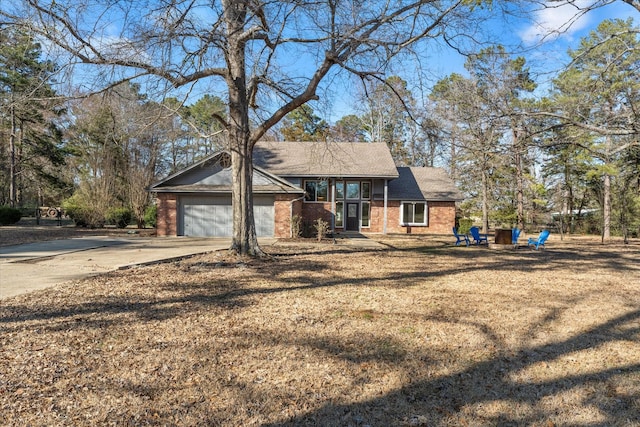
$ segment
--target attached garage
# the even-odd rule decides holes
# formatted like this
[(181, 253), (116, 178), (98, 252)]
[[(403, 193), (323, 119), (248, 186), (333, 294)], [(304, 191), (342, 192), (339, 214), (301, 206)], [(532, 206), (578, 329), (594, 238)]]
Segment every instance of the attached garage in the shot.
[[(152, 185), (149, 190), (155, 193), (158, 205), (157, 230), (158, 236), (223, 237), (230, 238), (233, 234), (232, 179), (228, 153), (220, 152), (203, 160)], [(304, 193), (302, 189), (287, 181), (269, 173), (258, 167), (254, 167), (253, 184), (254, 221), (257, 237), (281, 237), (290, 233), (290, 209), (282, 210), (283, 200), (299, 200)], [(276, 222), (276, 211), (280, 212), (281, 218)], [(285, 202), (288, 207), (291, 202)]]
[[(232, 237), (233, 215), (230, 196), (212, 196), (191, 195), (180, 197), (179, 206), (178, 235), (196, 237)], [(257, 237), (273, 237), (275, 225), (274, 195), (264, 196), (254, 196), (254, 212)]]

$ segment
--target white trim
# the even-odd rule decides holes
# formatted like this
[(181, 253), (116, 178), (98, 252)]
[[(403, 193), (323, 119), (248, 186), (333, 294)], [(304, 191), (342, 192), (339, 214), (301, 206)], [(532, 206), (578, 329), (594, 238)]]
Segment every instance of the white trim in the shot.
[[(413, 200), (413, 201), (408, 200), (406, 201), (401, 201), (400, 206), (400, 213), (399, 218), (400, 222), (400, 226), (428, 226), (428, 202), (426, 201)], [(406, 222), (404, 220), (404, 204), (410, 204), (414, 205), (413, 213), (415, 218), (415, 204), (424, 204), (424, 223)]]
[[(362, 200), (360, 203), (360, 216), (359, 220), (361, 229), (364, 228), (370, 229), (371, 227), (371, 210), (372, 204), (370, 200)], [(363, 213), (364, 211), (363, 206), (365, 203), (369, 205), (368, 214), (368, 218), (369, 224), (366, 226), (363, 225)]]
[(387, 234), (388, 216), (387, 209), (388, 211), (388, 181), (386, 178), (384, 181), (384, 194), (383, 221), (383, 234)]

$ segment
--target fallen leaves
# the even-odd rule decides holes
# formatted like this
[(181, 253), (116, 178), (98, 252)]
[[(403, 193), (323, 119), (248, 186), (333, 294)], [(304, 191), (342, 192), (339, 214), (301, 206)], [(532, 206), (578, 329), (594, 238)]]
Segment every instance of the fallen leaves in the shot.
[[(638, 375), (640, 291), (632, 278), (640, 277), (637, 263), (638, 245), (596, 246), (581, 241), (555, 242), (543, 254), (531, 251), (492, 251), (486, 248), (457, 248), (444, 238), (386, 238), (386, 249), (368, 250), (323, 243), (283, 242), (269, 248), (272, 260), (237, 259), (220, 253), (104, 275), (4, 300), (0, 308), (0, 425), (254, 425), (419, 426), (521, 424), (540, 426), (578, 424), (638, 425), (640, 382)], [(615, 255), (615, 267), (608, 262)]]

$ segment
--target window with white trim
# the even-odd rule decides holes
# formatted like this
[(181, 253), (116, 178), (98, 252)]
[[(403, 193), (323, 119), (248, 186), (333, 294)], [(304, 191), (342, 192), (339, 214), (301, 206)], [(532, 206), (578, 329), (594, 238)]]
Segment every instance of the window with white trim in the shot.
[(342, 181), (336, 181), (335, 185), (336, 197), (337, 200), (343, 200), (344, 198), (344, 182)]
[(366, 181), (361, 183), (361, 198), (365, 200), (367, 200), (371, 198), (371, 183)]
[(338, 227), (344, 227), (344, 202), (342, 201), (337, 201), (336, 203), (335, 220), (335, 226)]
[(363, 201), (362, 203), (361, 201), (361, 226), (364, 228), (369, 228), (370, 226), (370, 210), (371, 204), (372, 203)]
[(355, 181), (348, 181), (346, 184), (346, 198), (349, 199), (356, 200), (360, 199), (360, 183), (359, 181), (353, 182)]
[(401, 202), (401, 225), (427, 225), (427, 202)]

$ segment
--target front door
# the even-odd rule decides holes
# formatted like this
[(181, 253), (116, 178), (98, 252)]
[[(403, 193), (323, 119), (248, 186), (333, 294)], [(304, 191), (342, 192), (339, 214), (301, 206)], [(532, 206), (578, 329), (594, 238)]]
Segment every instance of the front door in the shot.
[(346, 205), (347, 211), (346, 231), (359, 231), (359, 203), (347, 203)]

